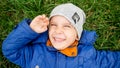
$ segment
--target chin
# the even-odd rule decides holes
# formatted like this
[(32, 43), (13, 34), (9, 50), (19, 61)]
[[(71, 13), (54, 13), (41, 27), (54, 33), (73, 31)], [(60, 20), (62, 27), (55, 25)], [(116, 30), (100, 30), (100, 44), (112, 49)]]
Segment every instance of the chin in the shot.
[(55, 46), (53, 45), (54, 48), (58, 50), (62, 50), (68, 47), (63, 47), (65, 46), (61, 47), (63, 46), (60, 47), (60, 45)]

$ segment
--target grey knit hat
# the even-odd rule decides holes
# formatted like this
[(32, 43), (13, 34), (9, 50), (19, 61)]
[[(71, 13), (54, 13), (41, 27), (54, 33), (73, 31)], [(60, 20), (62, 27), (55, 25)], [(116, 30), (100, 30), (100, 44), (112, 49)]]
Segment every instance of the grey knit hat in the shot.
[(83, 25), (85, 21), (86, 17), (86, 16), (83, 10), (76, 6), (71, 3), (65, 3), (67, 4), (62, 4), (55, 7), (50, 14), (50, 17), (48, 18), (50, 18), (56, 15), (60, 15), (64, 17), (70, 22), (72, 22), (70, 23), (74, 26), (78, 33), (78, 37), (80, 40), (83, 29)]

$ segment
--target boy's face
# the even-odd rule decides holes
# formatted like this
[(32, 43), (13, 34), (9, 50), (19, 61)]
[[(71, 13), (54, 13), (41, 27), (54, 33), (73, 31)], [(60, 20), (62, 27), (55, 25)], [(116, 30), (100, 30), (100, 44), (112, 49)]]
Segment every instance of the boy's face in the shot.
[(49, 38), (54, 48), (59, 49), (57, 50), (61, 50), (64, 49), (68, 47), (73, 43), (74, 43), (74, 42), (77, 38), (77, 33), (75, 29), (67, 19), (62, 16), (57, 16), (59, 15), (52, 17), (50, 21), (49, 32)]

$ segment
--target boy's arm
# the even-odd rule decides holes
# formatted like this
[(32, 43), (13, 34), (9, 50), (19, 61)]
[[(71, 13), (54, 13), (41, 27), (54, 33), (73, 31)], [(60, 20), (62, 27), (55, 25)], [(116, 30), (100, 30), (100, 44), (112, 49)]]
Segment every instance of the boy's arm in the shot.
[(24, 20), (14, 28), (14, 29), (8, 36), (4, 41), (2, 47), (2, 51), (5, 57), (6, 57), (12, 62), (17, 64), (21, 66), (24, 66), (25, 62), (25, 55), (32, 55), (32, 47), (31, 49), (31, 53), (28, 52), (30, 52), (28, 46), (31, 41), (37, 37), (38, 37), (39, 34), (34, 32), (34, 31), (31, 30), (28, 24), (29, 20), (27, 19)]
[[(32, 55), (33, 49), (30, 43), (34, 40), (39, 36), (45, 32), (38, 33), (28, 25), (34, 22), (29, 21), (31, 20), (26, 19), (24, 20), (15, 27), (14, 29), (8, 36), (4, 41), (2, 47), (2, 51), (5, 57), (6, 57), (12, 62), (16, 64), (21, 66), (25, 66), (26, 60), (26, 58), (28, 63), (32, 58)], [(34, 18), (33, 21), (35, 20)]]
[(106, 51), (100, 50), (102, 51), (98, 51), (96, 52), (97, 54), (96, 60), (98, 64), (99, 64), (101, 68), (119, 68), (120, 66), (120, 51)]
[(80, 48), (81, 53), (80, 51), (81, 55), (79, 56), (84, 56), (86, 61), (85, 62), (85, 67), (87, 64), (87, 67), (84, 68), (88, 68), (88, 66), (96, 66), (94, 67), (97, 68), (119, 68), (120, 66), (120, 51), (113, 51), (105, 50), (107, 51), (103, 50), (99, 50), (95, 49), (93, 45), (94, 45), (95, 41), (98, 36), (97, 37), (96, 32), (92, 31), (88, 31), (84, 30), (82, 36), (81, 35), (81, 40), (80, 41), (83, 47), (82, 48), (81, 50)]

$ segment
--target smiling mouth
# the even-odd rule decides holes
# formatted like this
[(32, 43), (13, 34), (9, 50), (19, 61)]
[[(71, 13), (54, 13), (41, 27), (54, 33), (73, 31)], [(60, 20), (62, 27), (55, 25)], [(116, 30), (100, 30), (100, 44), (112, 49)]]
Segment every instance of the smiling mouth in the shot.
[(65, 41), (65, 39), (56, 37), (54, 37), (54, 41), (57, 42), (61, 42)]

